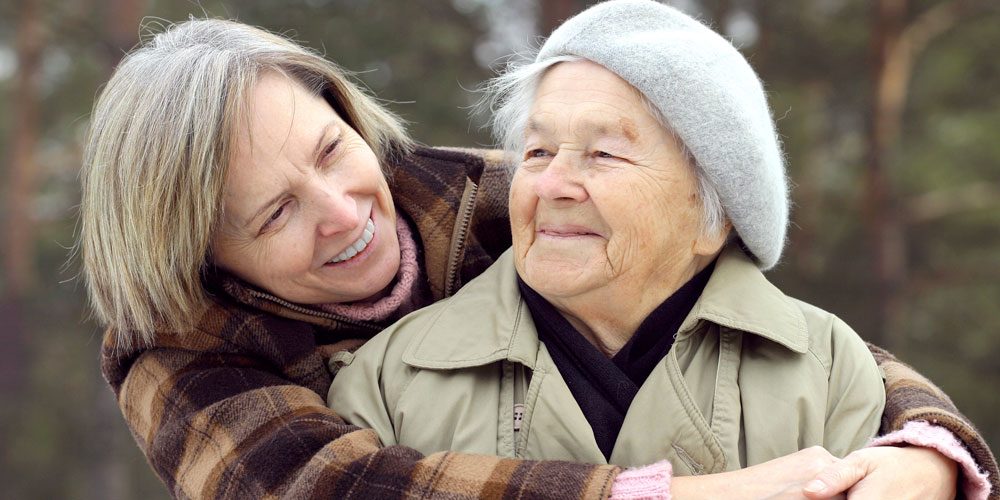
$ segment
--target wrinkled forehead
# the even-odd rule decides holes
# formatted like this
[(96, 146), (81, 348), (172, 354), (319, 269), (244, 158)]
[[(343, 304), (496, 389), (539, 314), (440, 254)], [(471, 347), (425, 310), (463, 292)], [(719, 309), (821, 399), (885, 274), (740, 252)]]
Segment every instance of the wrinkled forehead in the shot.
[(653, 134), (658, 137), (668, 129), (659, 113), (639, 90), (613, 72), (599, 64), (588, 60), (557, 63), (546, 69), (539, 79), (525, 125), (525, 134), (554, 132), (553, 128), (572, 114), (573, 128), (597, 135), (619, 135), (632, 143), (638, 140), (645, 134)]

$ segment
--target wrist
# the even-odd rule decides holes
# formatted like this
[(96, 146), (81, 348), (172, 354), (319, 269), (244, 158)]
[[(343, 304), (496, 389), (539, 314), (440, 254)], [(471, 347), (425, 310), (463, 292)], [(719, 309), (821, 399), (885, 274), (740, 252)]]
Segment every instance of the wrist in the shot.
[(616, 477), (612, 486), (610, 500), (622, 500), (643, 499), (668, 500), (672, 499), (671, 490), (672, 467), (668, 461), (661, 461), (650, 465), (625, 470)]
[(949, 461), (949, 465), (954, 464), (960, 473), (959, 487), (967, 499), (986, 499), (991, 492), (991, 485), (986, 473), (980, 470), (978, 465), (963, 444), (948, 429), (923, 421), (911, 421), (906, 423), (902, 429), (874, 439), (868, 447), (887, 446), (909, 446), (925, 448), (936, 452), (944, 459)]

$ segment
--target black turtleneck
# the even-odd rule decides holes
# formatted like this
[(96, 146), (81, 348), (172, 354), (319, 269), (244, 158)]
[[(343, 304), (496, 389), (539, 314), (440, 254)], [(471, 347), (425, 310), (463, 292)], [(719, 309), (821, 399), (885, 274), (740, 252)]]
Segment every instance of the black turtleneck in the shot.
[(690, 280), (650, 313), (629, 340), (614, 357), (609, 358), (577, 331), (557, 309), (518, 278), (519, 288), (536, 324), (540, 341), (545, 344), (559, 371), (592, 428), (598, 445), (605, 457), (609, 460), (629, 406), (641, 386), (657, 364), (668, 352), (679, 328), (701, 294), (714, 268), (714, 261)]

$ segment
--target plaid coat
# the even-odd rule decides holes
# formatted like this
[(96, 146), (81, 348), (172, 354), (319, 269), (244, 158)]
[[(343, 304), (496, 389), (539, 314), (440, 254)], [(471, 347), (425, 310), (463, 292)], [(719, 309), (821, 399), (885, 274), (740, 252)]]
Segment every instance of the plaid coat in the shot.
[[(359, 322), (289, 303), (228, 276), (215, 276), (209, 284), (214, 301), (191, 332), (158, 332), (155, 344), (123, 352), (114, 350), (116, 330), (106, 332), (101, 361), (103, 373), (116, 395), (127, 424), (150, 464), (176, 498), (248, 498), (271, 497), (308, 498), (607, 498), (618, 467), (561, 462), (540, 462), (443, 452), (424, 457), (412, 449), (396, 446), (382, 448), (373, 431), (349, 425), (325, 406), (324, 397), (331, 381), (323, 358), (339, 348), (358, 345), (387, 325)], [(510, 244), (507, 199), (509, 176), (494, 153), (421, 148), (400, 162), (389, 180), (397, 208), (412, 219), (423, 248), (422, 259), (429, 292), (428, 303), (447, 296), (488, 267)], [(885, 352), (872, 347), (887, 376), (887, 403), (882, 432), (899, 429), (906, 420), (928, 419), (946, 427), (964, 441), (995, 482), (997, 465), (981, 437), (940, 390)]]

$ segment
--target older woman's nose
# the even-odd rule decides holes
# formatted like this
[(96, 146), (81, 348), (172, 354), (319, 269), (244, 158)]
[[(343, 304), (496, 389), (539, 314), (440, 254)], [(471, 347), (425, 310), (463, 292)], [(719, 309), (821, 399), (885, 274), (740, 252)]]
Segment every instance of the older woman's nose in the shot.
[(567, 201), (580, 202), (587, 199), (587, 192), (582, 183), (582, 174), (580, 170), (579, 159), (574, 159), (571, 153), (559, 153), (552, 160), (546, 168), (538, 174), (535, 180), (534, 188), (537, 195), (540, 199), (551, 201)]
[(341, 232), (352, 231), (361, 223), (356, 199), (348, 193), (334, 189), (327, 189), (319, 192), (314, 205), (318, 233), (325, 237), (334, 236)]

